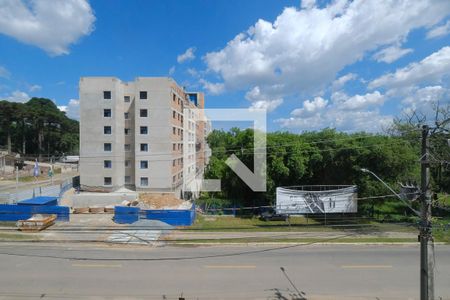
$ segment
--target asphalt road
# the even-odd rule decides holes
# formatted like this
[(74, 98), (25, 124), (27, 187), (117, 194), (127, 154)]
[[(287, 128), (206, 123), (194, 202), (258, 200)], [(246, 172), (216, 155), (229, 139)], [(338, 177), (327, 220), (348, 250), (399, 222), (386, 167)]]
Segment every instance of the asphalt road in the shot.
[[(66, 245), (2, 243), (0, 247), (0, 299), (177, 299), (182, 295), (187, 299), (419, 299), (419, 250), (417, 246), (395, 245), (325, 245), (293, 246), (272, 250), (276, 247), (223, 246), (207, 247), (142, 247), (95, 245)], [(450, 246), (436, 246), (436, 299), (450, 299)], [(283, 267), (292, 284), (279, 268)]]

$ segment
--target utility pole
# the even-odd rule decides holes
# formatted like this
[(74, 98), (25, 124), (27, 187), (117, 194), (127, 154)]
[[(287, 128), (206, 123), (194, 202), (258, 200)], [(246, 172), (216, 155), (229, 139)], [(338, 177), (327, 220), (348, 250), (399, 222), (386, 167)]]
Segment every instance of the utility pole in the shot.
[(431, 201), (430, 180), (429, 145), (429, 128), (426, 124), (422, 126), (421, 177), (421, 218), (419, 239), (420, 241), (420, 288), (421, 300), (434, 300), (434, 244), (431, 228)]

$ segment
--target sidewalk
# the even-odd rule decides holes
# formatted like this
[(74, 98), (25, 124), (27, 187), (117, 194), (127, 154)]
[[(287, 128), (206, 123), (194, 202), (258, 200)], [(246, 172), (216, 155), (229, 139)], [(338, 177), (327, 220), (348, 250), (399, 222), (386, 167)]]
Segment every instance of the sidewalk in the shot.
[[(52, 184), (52, 180), (49, 178), (45, 180), (25, 182), (19, 182), (17, 188), (18, 191), (26, 190), (31, 188), (35, 188), (41, 186), (47, 186)], [(0, 183), (0, 193), (16, 193), (16, 182), (9, 180), (2, 180)], [(69, 179), (80, 174), (77, 172), (70, 172), (62, 174), (56, 174), (53, 178), (53, 186), (61, 183), (68, 179)]]

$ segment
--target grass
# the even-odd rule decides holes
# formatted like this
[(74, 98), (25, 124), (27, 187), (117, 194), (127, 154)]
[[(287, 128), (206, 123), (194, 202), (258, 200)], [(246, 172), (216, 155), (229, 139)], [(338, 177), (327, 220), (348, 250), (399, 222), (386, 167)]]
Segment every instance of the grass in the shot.
[(39, 239), (36, 236), (27, 234), (15, 233), (4, 232), (0, 232), (0, 241), (4, 242), (7, 241), (35, 241)]
[(187, 228), (188, 230), (199, 231), (231, 231), (229, 232), (238, 231), (281, 231), (298, 230), (302, 227), (317, 225), (318, 223), (314, 220), (301, 217), (290, 218), (290, 224), (283, 221), (270, 221), (266, 222), (254, 217), (245, 218), (228, 216), (206, 216), (198, 215), (193, 226)]
[(279, 221), (263, 221), (255, 217), (250, 218), (246, 218), (227, 216), (206, 216), (198, 215), (194, 225), (185, 230), (211, 232), (252, 232), (265, 231), (290, 232), (294, 231), (301, 232), (316, 232), (339, 231), (350, 229), (364, 231), (384, 231), (413, 232), (416, 230), (414, 227), (402, 225), (376, 222), (365, 219), (360, 219), (356, 218), (343, 220), (329, 220), (326, 226), (323, 220), (318, 220), (301, 216), (294, 216), (290, 218), (289, 222)]
[(435, 241), (444, 242), (448, 244), (450, 244), (450, 217), (445, 217), (447, 218), (443, 218), (435, 219), (433, 222), (433, 235), (435, 239)]
[(440, 193), (438, 196), (438, 202), (440, 205), (450, 207), (450, 195), (448, 194)]
[(307, 244), (320, 243), (384, 243), (406, 243), (404, 242), (412, 243), (417, 242), (417, 239), (409, 238), (391, 238), (376, 237), (372, 238), (336, 238), (332, 239), (320, 238), (241, 238), (219, 239), (196, 239), (169, 241), (171, 240), (165, 241), (167, 242), (175, 244), (212, 244), (225, 244), (232, 243), (230, 244), (253, 243), (303, 243)]
[(0, 227), (16, 227), (16, 222), (14, 221), (0, 221)]
[[(35, 181), (35, 177), (33, 176), (25, 176), (23, 177), (19, 177), (19, 182), (31, 182)], [(50, 180), (48, 179), (51, 179), (47, 176), (38, 176), (36, 181)]]

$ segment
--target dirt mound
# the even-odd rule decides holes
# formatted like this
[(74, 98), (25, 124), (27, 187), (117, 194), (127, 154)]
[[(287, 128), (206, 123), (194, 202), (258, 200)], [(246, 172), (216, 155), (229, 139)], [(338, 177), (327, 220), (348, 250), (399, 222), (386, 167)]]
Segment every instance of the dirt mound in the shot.
[(184, 204), (186, 202), (184, 201), (176, 198), (173, 194), (167, 193), (168, 194), (152, 193), (140, 193), (139, 196), (139, 202), (150, 208), (154, 209), (173, 208), (177, 208)]

